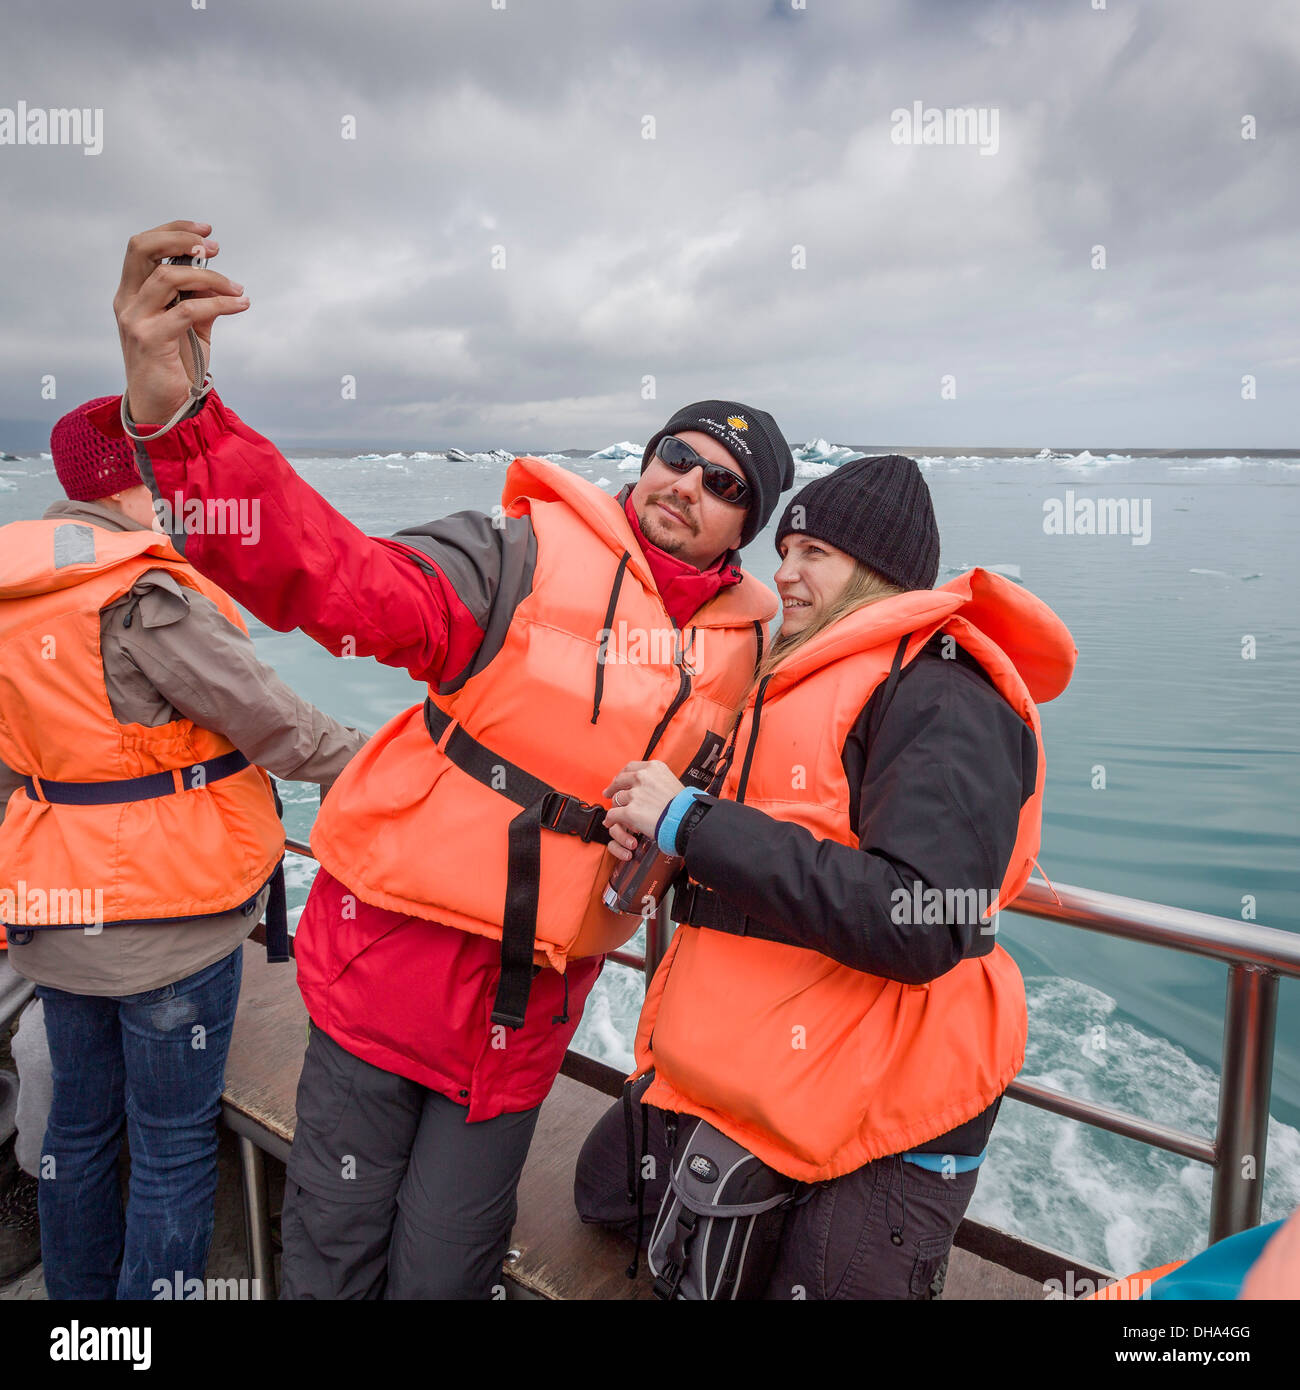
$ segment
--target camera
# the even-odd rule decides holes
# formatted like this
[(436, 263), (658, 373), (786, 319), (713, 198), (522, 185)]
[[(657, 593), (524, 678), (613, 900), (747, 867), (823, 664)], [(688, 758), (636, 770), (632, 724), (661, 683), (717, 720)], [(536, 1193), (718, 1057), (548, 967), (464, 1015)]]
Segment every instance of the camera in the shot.
[[(163, 259), (163, 264), (174, 265), (185, 265), (200, 268), (207, 268), (207, 258), (195, 256), (176, 256)], [(168, 310), (181, 300), (195, 296), (193, 291), (181, 291), (167, 306)]]

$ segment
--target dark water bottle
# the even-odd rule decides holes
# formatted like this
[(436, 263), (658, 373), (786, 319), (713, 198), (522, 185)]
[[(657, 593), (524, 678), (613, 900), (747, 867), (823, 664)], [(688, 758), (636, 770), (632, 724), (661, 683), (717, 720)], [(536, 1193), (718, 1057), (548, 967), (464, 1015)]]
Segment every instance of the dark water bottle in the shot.
[[(653, 837), (638, 835), (636, 847), (630, 860), (619, 862), (612, 871), (603, 895), (604, 905), (610, 910), (643, 918), (648, 917), (658, 907), (665, 891), (685, 862), (681, 857), (664, 853)], [(724, 741), (710, 731), (681, 779), (685, 787), (708, 788)]]
[(611, 910), (644, 918), (650, 916), (662, 899), (662, 894), (685, 861), (681, 857), (662, 853), (655, 840), (638, 834), (636, 848), (631, 859), (617, 864), (611, 875), (603, 894), (604, 905)]

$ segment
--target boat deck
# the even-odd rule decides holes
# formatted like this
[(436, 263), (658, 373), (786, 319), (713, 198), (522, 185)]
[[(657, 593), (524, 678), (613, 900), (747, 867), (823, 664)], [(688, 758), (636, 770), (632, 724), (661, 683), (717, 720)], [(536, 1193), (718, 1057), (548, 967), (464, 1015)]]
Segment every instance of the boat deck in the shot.
[[(631, 1241), (580, 1221), (571, 1199), (574, 1165), (584, 1137), (612, 1101), (608, 1094), (569, 1075), (561, 1075), (544, 1105), (519, 1190), (519, 1215), (505, 1266), (507, 1296), (528, 1299), (622, 1300), (652, 1297), (643, 1260), (641, 1277), (634, 1282), (624, 1275), (632, 1253)], [(228, 1123), (235, 1124), (264, 1155), (273, 1262), (278, 1266), (278, 1216), (284, 1180), (283, 1161), (297, 1121), (294, 1106), (297, 1078), (306, 1044), (307, 1016), (297, 989), (294, 966), (268, 966), (260, 946), (247, 943), (244, 981), (228, 1064), (224, 1108)], [(246, 1241), (239, 1149), (235, 1133), (222, 1126), (215, 1231), (207, 1273), (213, 1279), (251, 1278)], [(1045, 1298), (1042, 1279), (1027, 1277), (965, 1249), (953, 1248), (944, 1298), (1038, 1300)], [(0, 1300), (45, 1298), (40, 1267), (0, 1287)]]
[[(631, 1243), (607, 1232), (581, 1225), (571, 1199), (572, 1168), (578, 1145), (608, 1099), (562, 1076), (545, 1106), (520, 1189), (520, 1216), (512, 1241), (507, 1284), (509, 1297), (552, 1299), (619, 1299), (651, 1297), (644, 1277), (633, 1284), (622, 1273), (631, 1257)], [(248, 1278), (238, 1155), (234, 1134), (221, 1128), (215, 1232), (207, 1271), (210, 1278)], [(944, 1299), (1042, 1300), (1045, 1295), (1041, 1284), (956, 1247), (951, 1259)], [(0, 1287), (0, 1301), (46, 1298), (40, 1265)], [(283, 1164), (268, 1156), (266, 1164), (273, 1223), (277, 1230), (284, 1175)]]

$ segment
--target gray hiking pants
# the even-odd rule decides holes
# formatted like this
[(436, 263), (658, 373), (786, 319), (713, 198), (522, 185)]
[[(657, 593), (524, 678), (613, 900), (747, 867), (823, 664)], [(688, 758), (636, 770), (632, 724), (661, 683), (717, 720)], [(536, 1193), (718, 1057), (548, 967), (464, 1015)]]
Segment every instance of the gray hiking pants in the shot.
[[(792, 1209), (785, 1222), (775, 1264), (764, 1297), (769, 1300), (921, 1300), (941, 1295), (953, 1238), (974, 1192), (979, 1169), (947, 1177), (906, 1162), (894, 1154), (813, 1188), (810, 1198)], [(636, 1238), (636, 1207), (628, 1201), (626, 1129), (622, 1102), (616, 1102), (593, 1127), (581, 1151), (575, 1174), (575, 1203), (582, 1220), (605, 1225)], [(653, 1175), (645, 1184), (646, 1238), (667, 1187), (670, 1157), (662, 1110), (647, 1106), (647, 1153), (654, 1158)], [(640, 1151), (641, 1106), (634, 1106), (634, 1144)], [(683, 1143), (695, 1121), (683, 1114), (678, 1143)], [(648, 1081), (635, 1088), (638, 1098)]]
[(282, 1224), (282, 1299), (490, 1299), (504, 1296), (503, 1262), (517, 1210), (516, 1191), (540, 1108), (469, 1124), (466, 1108), (427, 1088), (356, 1058), (313, 1024), (297, 1095), (297, 1127), (287, 1172)]

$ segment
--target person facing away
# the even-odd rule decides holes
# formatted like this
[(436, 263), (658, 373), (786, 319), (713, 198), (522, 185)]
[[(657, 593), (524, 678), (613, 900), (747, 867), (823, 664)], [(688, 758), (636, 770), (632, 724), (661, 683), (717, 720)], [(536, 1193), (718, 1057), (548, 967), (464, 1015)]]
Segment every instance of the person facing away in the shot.
[[(322, 864), (296, 934), (299, 983), (313, 1024), (299, 1087), (283, 1220), (283, 1297), (492, 1297), (516, 1211), (516, 1189), (534, 1127), (607, 951), (630, 937), (639, 920), (606, 911), (600, 897), (614, 862), (606, 851), (601, 789), (630, 755), (657, 756), (678, 771), (717, 752), (763, 651), (776, 596), (741, 569), (737, 551), (762, 528), (794, 474), (790, 450), (770, 415), (734, 401), (700, 401), (676, 413), (645, 447), (640, 478), (615, 496), (542, 459), (515, 459), (493, 514), (464, 511), (381, 538), (366, 537), (306, 485), (270, 442), (249, 428), (212, 392), (145, 449), (158, 496), (265, 498), (261, 545), (246, 548), (217, 535), (187, 537), (189, 557), (274, 629), (300, 628), (335, 653), (364, 656), (407, 670), (428, 694), (385, 726), (339, 781), (317, 817), (311, 844)], [(247, 306), (217, 271), (159, 266), (163, 257), (186, 254), (207, 224), (172, 223), (131, 239), (116, 303), (128, 374), (123, 414), (138, 435), (183, 412), (190, 384), (180, 346), (191, 325), (202, 339), (214, 318)], [(166, 308), (179, 288), (211, 295), (182, 302), (183, 317)]]
[[(285, 850), (272, 774), (329, 786), (366, 739), (304, 701), (258, 658), (234, 602), (181, 556), (161, 532), (130, 447), (101, 433), (91, 419), (108, 397), (81, 406), (57, 422), (50, 440), (54, 466), (68, 499), (53, 503), (41, 518), (0, 527), (0, 919), (7, 927), (9, 965), (35, 984), (48, 1044), (54, 1091), (40, 1154), (38, 1199), (46, 1290), (51, 1298), (150, 1298), (154, 1281), (203, 1276), (213, 1225), (219, 1097), (242, 969), (242, 943), (266, 911)], [(116, 1167), (124, 1124), (131, 1144), (130, 1198), (123, 1215)]]
[(702, 1119), (804, 1188), (782, 1227), (765, 1296), (772, 1299), (906, 1299), (938, 1296), (956, 1228), (971, 1198), (1002, 1095), (1023, 1062), (1027, 1023), (1023, 985), (1012, 957), (996, 943), (997, 912), (1022, 890), (1039, 847), (1044, 758), (1037, 706), (1067, 686), (1077, 654), (1067, 629), (1041, 600), (998, 576), (976, 568), (935, 589), (940, 545), (929, 490), (914, 460), (888, 456), (853, 461), (808, 485), (791, 500), (776, 530), (784, 621), (749, 695), (714, 795), (686, 789), (658, 760), (632, 763), (610, 783), (612, 853), (625, 858), (638, 831), (685, 860), (673, 908), (680, 925), (648, 990), (636, 1035), (633, 1097), (644, 1103), (656, 1178), (640, 1194), (625, 1174), (624, 1106), (615, 1105), (590, 1133), (576, 1168), (575, 1199), (583, 1219), (634, 1229), (630, 1198), (654, 1205), (666, 1190), (672, 1115)]

